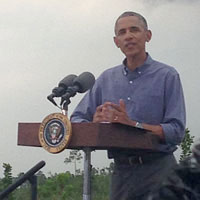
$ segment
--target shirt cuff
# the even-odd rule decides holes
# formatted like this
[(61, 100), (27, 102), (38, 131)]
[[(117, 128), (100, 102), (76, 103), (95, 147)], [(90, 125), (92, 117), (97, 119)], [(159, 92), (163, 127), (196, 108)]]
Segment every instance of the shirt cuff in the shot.
[(165, 139), (165, 141), (167, 144), (171, 144), (176, 145), (180, 144), (182, 140), (182, 137), (180, 137), (180, 133), (177, 132), (176, 128), (175, 128), (170, 124), (159, 124), (162, 126)]

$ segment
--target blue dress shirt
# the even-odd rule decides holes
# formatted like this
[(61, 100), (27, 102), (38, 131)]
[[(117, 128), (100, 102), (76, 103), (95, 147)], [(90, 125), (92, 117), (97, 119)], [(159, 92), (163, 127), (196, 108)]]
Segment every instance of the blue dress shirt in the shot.
[(154, 60), (148, 55), (144, 64), (132, 71), (127, 68), (124, 61), (121, 65), (108, 69), (102, 73), (96, 81), (92, 89), (85, 95), (71, 115), (71, 122), (91, 122), (97, 106), (98, 106), (108, 101), (118, 104), (120, 99), (123, 99), (126, 105), (127, 112), (130, 119), (143, 123), (155, 125), (161, 125), (163, 129), (166, 143), (164, 144), (159, 144), (158, 149), (164, 152), (172, 152), (176, 149), (176, 145), (180, 143), (184, 136), (185, 130), (185, 120), (186, 122), (184, 97), (181, 83), (178, 72), (172, 67)]

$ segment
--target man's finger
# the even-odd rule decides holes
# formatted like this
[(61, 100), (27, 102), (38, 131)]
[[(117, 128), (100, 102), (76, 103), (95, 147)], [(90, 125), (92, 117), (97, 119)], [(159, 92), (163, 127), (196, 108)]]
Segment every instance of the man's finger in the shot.
[(119, 102), (120, 108), (125, 111), (126, 111), (126, 107), (125, 103), (123, 99), (120, 99)]
[(103, 107), (103, 105), (101, 105), (96, 108), (96, 112), (101, 112)]
[(116, 111), (121, 112), (126, 112), (126, 107), (125, 103), (121, 98), (119, 101), (119, 105), (112, 103), (109, 105), (112, 106)]

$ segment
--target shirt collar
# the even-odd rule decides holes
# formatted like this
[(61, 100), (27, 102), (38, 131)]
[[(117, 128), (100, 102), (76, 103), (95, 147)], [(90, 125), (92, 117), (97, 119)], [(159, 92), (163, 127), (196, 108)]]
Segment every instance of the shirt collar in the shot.
[(127, 60), (126, 57), (123, 61), (123, 73), (126, 77), (129, 73), (136, 73), (134, 72), (141, 74), (145, 72), (145, 71), (152, 62), (153, 60), (149, 54), (147, 52), (147, 57), (145, 61), (142, 65), (138, 67), (133, 71), (129, 70), (127, 66), (126, 65)]

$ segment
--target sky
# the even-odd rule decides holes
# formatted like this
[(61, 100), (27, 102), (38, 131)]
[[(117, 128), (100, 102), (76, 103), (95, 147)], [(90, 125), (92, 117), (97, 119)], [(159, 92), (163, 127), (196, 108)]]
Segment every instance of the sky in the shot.
[[(41, 170), (47, 174), (51, 172), (51, 174), (74, 170), (73, 165), (65, 165), (64, 160), (69, 154), (69, 149), (55, 155), (48, 153), (42, 148), (17, 146), (17, 131), (19, 122), (41, 122), (47, 115), (61, 111), (49, 102), (46, 98), (61, 79), (70, 74), (78, 75), (86, 71), (93, 73), (96, 78), (106, 69), (121, 64), (124, 57), (113, 41), (115, 20), (124, 11), (135, 11), (141, 13), (147, 20), (153, 35), (147, 46), (147, 52), (155, 59), (175, 67), (180, 74), (185, 96), (187, 115), (187, 126), (197, 142), (199, 138), (199, 130), (200, 96), (199, 89), (200, 81), (199, 77), (200, 73), (198, 58), (200, 54), (200, 29), (199, 25), (200, 17), (200, 0), (101, 0), (75, 0), (0, 0), (0, 88), (1, 92), (0, 105), (0, 123), (1, 127), (0, 140), (0, 178), (3, 174), (2, 163), (9, 163), (12, 167), (15, 176), (21, 172), (25, 172), (41, 160), (46, 160), (46, 166)], [(92, 155), (92, 165), (97, 168), (107, 167), (111, 160), (107, 159), (106, 151), (94, 151)], [(77, 93), (69, 107), (69, 116), (83, 95)], [(175, 156), (179, 157), (179, 150)], [(83, 162), (78, 166), (82, 168)]]

